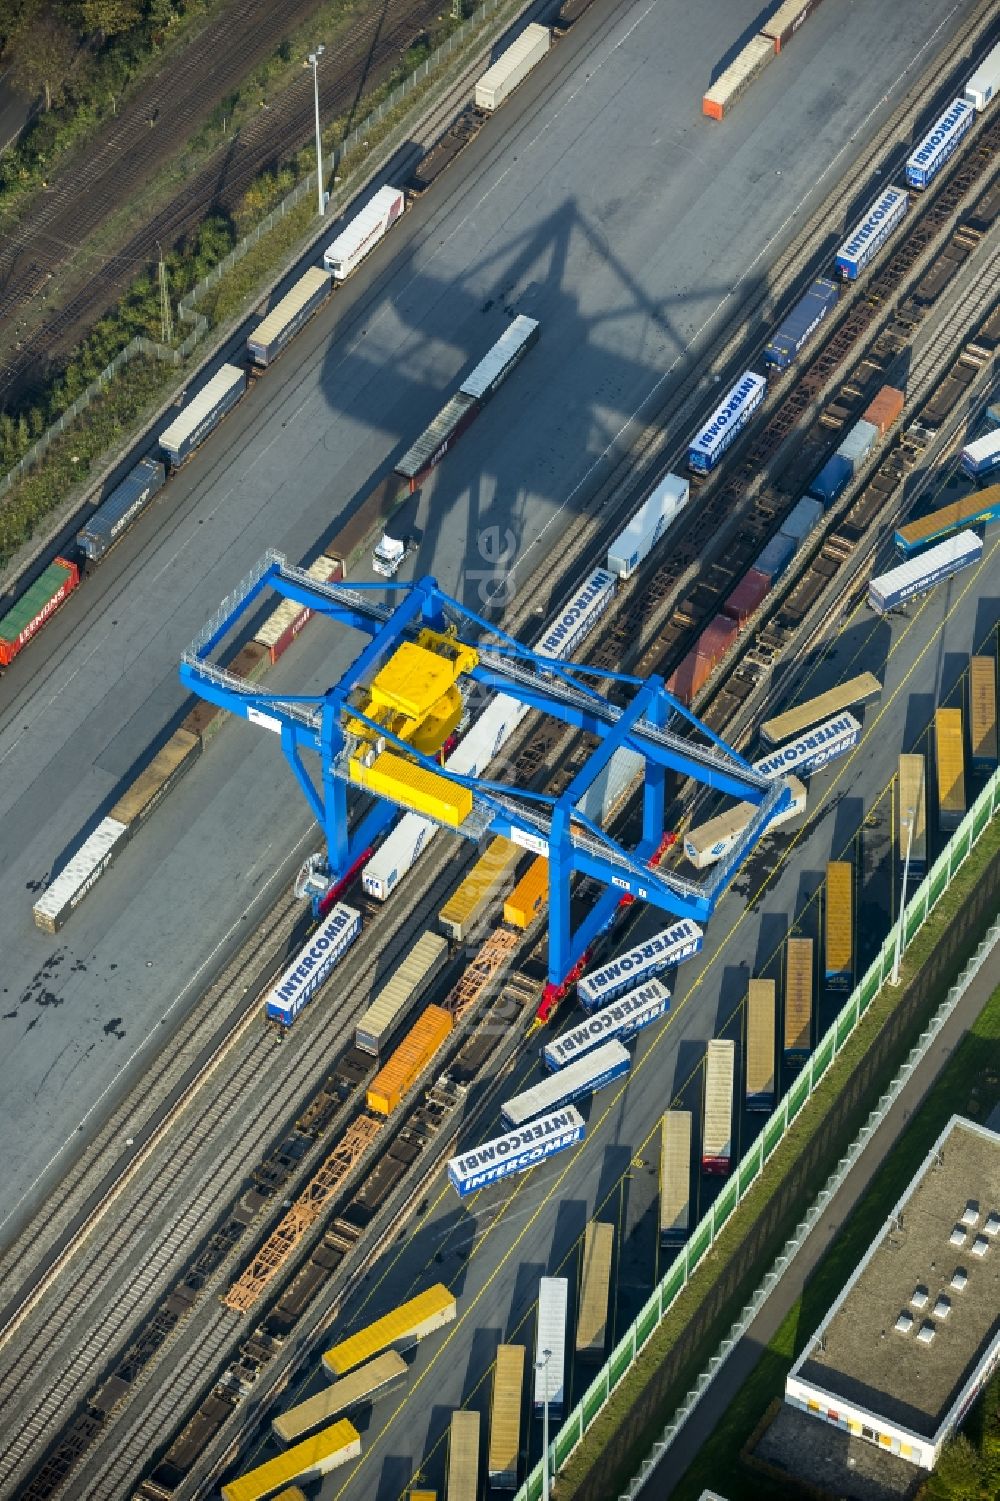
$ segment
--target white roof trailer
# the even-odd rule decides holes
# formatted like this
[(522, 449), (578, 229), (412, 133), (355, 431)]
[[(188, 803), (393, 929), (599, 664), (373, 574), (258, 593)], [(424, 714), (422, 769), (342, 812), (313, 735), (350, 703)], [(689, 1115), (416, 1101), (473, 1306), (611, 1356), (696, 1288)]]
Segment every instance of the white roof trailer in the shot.
[(541, 1277), (539, 1284), (538, 1312), (536, 1327), (533, 1406), (536, 1414), (541, 1415), (547, 1400), (550, 1418), (559, 1419), (562, 1415), (565, 1396), (565, 1356), (568, 1304), (568, 1279), (559, 1277)]
[(324, 252), (324, 265), (337, 281), (344, 280), (384, 236), (403, 213), (405, 206), (404, 193), (399, 189), (387, 186), (380, 189), (371, 200), (346, 226)]
[(980, 113), (986, 109), (1000, 88), (1000, 43), (997, 43), (982, 61), (966, 84), (963, 97)]

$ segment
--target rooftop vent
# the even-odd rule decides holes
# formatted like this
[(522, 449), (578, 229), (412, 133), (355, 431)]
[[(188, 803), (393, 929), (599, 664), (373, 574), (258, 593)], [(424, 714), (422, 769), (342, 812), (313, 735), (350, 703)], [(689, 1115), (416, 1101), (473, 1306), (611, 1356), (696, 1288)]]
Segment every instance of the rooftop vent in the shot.
[(933, 1309), (933, 1314), (934, 1318), (943, 1320), (947, 1318), (951, 1310), (951, 1305), (950, 1300), (943, 1294), (938, 1296)]
[(976, 1238), (971, 1247), (971, 1253), (980, 1258), (985, 1257), (989, 1248), (989, 1240), (984, 1236), (979, 1234)]
[(929, 1345), (935, 1337), (936, 1333), (935, 1326), (929, 1321), (925, 1321), (921, 1326), (916, 1336), (917, 1340), (924, 1344)]
[(953, 1246), (964, 1246), (966, 1241), (966, 1233), (961, 1225), (955, 1225), (949, 1237), (949, 1243)]
[(913, 1317), (907, 1310), (903, 1310), (899, 1315), (894, 1326), (896, 1332), (905, 1335), (909, 1333), (913, 1326), (914, 1321)]
[(918, 1284), (915, 1288), (910, 1300), (911, 1305), (918, 1310), (922, 1310), (927, 1304), (929, 1300), (929, 1294), (927, 1288), (923, 1285)]
[(961, 1218), (961, 1223), (968, 1228), (975, 1226), (978, 1222), (980, 1213), (978, 1201), (968, 1200), (965, 1210)]
[(984, 1233), (991, 1237), (996, 1237), (1000, 1232), (1000, 1215), (996, 1212), (991, 1212), (986, 1221), (983, 1227)]
[(955, 1291), (964, 1291), (968, 1281), (968, 1277), (967, 1273), (963, 1267), (956, 1267), (950, 1281), (950, 1287)]

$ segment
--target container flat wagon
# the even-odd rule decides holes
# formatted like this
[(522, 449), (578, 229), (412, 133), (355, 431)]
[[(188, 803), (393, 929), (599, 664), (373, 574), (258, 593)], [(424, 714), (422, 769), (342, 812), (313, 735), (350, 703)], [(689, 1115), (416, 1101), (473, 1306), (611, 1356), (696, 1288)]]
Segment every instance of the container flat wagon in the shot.
[[(691, 829), (684, 837), (684, 854), (698, 870), (714, 864), (733, 847), (742, 836), (758, 809), (750, 802), (740, 802), (703, 824)], [(768, 826), (768, 830), (776, 829), (806, 811), (808, 791), (798, 778), (790, 775), (787, 779), (792, 795), (789, 806), (773, 818)]]
[(607, 563), (607, 570), (622, 579), (631, 577), (641, 563), (649, 554), (687, 503), (689, 498), (689, 483), (685, 478), (669, 472), (656, 486), (609, 548)]
[(611, 1270), (614, 1245), (614, 1226), (609, 1223), (591, 1221), (586, 1228), (584, 1240), (579, 1307), (575, 1346), (577, 1358), (587, 1361), (603, 1361), (607, 1341)]
[(131, 524), (147, 507), (165, 483), (166, 473), (164, 465), (159, 461), (146, 458), (137, 463), (100, 504), (77, 534), (76, 539), (77, 546), (91, 564), (100, 561), (121, 537)]
[(357, 1023), (355, 1037), (356, 1046), (363, 1051), (378, 1056), (402, 1021), (407, 1017), (427, 987), (444, 966), (448, 952), (447, 940), (429, 931), (424, 933), (402, 961)]
[(334, 281), (345, 280), (388, 232), (403, 214), (405, 207), (405, 198), (402, 190), (385, 185), (377, 192), (366, 206), (350, 221), (325, 250), (323, 258), (324, 267), (332, 274)]
[(989, 52), (966, 83), (963, 96), (979, 113), (983, 112), (1000, 91), (1000, 42)]
[(515, 1490), (517, 1486), (525, 1362), (525, 1346), (513, 1344), (500, 1344), (497, 1349), (491, 1405), (487, 1468), (489, 1484), (492, 1490)]
[(387, 1350), (341, 1379), (274, 1418), (271, 1425), (274, 1436), (283, 1446), (297, 1442), (315, 1429), (373, 1403), (405, 1382), (408, 1367), (400, 1354), (393, 1350)]
[(669, 1009), (670, 991), (655, 977), (594, 1013), (581, 1024), (552, 1039), (543, 1049), (543, 1061), (549, 1071), (557, 1071), (610, 1039), (625, 1041), (653, 1022), (663, 1017)]
[(691, 1199), (690, 1192), (693, 1122), (692, 1112), (683, 1110), (669, 1110), (663, 1115), (661, 1126), (659, 1189), (659, 1234), (661, 1246), (668, 1246), (686, 1239), (690, 1230), (691, 1214)]
[(448, 1462), (446, 1492), (447, 1501), (477, 1501), (478, 1488), (480, 1434), (480, 1415), (477, 1411), (459, 1410), (452, 1413), (449, 1431)]
[(502, 104), (548, 52), (552, 40), (549, 28), (538, 23), (530, 23), (524, 30), (479, 79), (475, 89), (475, 105), (478, 110), (491, 113)]
[(802, 733), (812, 726), (856, 705), (864, 705), (878, 697), (881, 692), (881, 683), (871, 672), (865, 672), (815, 697), (764, 722), (760, 728), (761, 739), (768, 745), (776, 746)]
[(995, 658), (989, 656), (973, 656), (970, 660), (969, 693), (969, 713), (972, 771), (988, 773), (996, 769), (998, 762), (996, 668)]
[(449, 1181), (461, 1199), (503, 1179), (529, 1169), (541, 1161), (576, 1144), (584, 1138), (585, 1126), (582, 1117), (572, 1105), (534, 1119), (526, 1126), (466, 1150), (446, 1164)]
[(79, 583), (79, 571), (76, 564), (58, 556), (0, 619), (0, 666), (9, 666), (16, 656), (64, 602)]
[(853, 868), (849, 861), (830, 861), (827, 866), (825, 916), (825, 981), (828, 988), (850, 989), (853, 972)]
[(900, 870), (904, 869), (909, 858), (909, 875), (914, 878), (921, 876), (926, 868), (927, 853), (926, 766), (923, 754), (900, 754), (898, 766), (898, 803), (897, 808), (898, 854)]
[(776, 997), (774, 980), (752, 979), (749, 983), (747, 1007), (746, 1106), (749, 1111), (773, 1111), (776, 1097)]
[(421, 1016), (397, 1047), (369, 1085), (366, 1096), (368, 1108), (378, 1114), (389, 1116), (429, 1066), (452, 1030), (454, 1023), (451, 1013), (432, 1003), (425, 1008)]
[(472, 933), (485, 915), (491, 902), (501, 891), (512, 875), (521, 853), (519, 847), (501, 835), (493, 839), (440, 911), (438, 920), (444, 932), (453, 942), (461, 943)]
[(784, 1058), (786, 1065), (797, 1066), (808, 1060), (812, 1044), (813, 982), (813, 940), (808, 938), (788, 938), (786, 945), (784, 1028)]
[(954, 153), (961, 141), (975, 123), (976, 111), (966, 99), (958, 98), (953, 101), (907, 160), (905, 167), (906, 182), (912, 188), (919, 190), (925, 189)]
[(548, 885), (548, 860), (543, 856), (538, 856), (530, 865), (525, 873), (515, 885), (504, 904), (504, 921), (517, 929), (526, 930), (547, 905)]
[(973, 532), (966, 529), (914, 556), (882, 576), (869, 580), (868, 603), (876, 613), (883, 614), (928, 591), (945, 579), (979, 562), (983, 555), (983, 541)]
[(172, 469), (180, 467), (196, 448), (215, 428), (242, 397), (246, 388), (246, 371), (230, 364), (223, 364), (205, 386), (182, 410), (159, 436), (159, 445)]
[(707, 1044), (701, 1163), (702, 1171), (707, 1174), (724, 1175), (730, 1171), (733, 1150), (732, 1133), (734, 1079), (735, 1069), (735, 1044), (730, 1040), (712, 1039)]
[(457, 1300), (443, 1284), (436, 1284), (328, 1350), (321, 1356), (324, 1368), (329, 1377), (340, 1378), (388, 1349), (400, 1351), (410, 1347), (429, 1334), (455, 1320), (457, 1313)]
[(835, 273), (845, 280), (855, 280), (881, 250), (899, 225), (909, 207), (909, 195), (902, 189), (890, 186), (879, 197), (864, 217), (852, 230), (835, 256)]
[(539, 1284), (536, 1327), (533, 1406), (536, 1415), (540, 1416), (547, 1401), (550, 1419), (557, 1421), (562, 1417), (565, 1395), (565, 1355), (568, 1309), (568, 1280), (561, 1277), (541, 1277)]
[(500, 1114), (512, 1129), (521, 1128), (534, 1118), (556, 1111), (624, 1076), (630, 1067), (630, 1054), (619, 1041), (612, 1040), (602, 1044), (574, 1062), (542, 1079), (539, 1083), (503, 1103)]
[(781, 370), (788, 368), (808, 341), (813, 337), (820, 324), (836, 305), (839, 297), (837, 284), (831, 279), (824, 277), (816, 280), (784, 319), (764, 349), (764, 363), (771, 368)]
[(938, 708), (935, 713), (935, 746), (938, 793), (938, 824), (941, 832), (950, 832), (958, 827), (966, 813), (963, 714), (960, 709)]
[(265, 1501), (293, 1482), (306, 1481), (326, 1475), (336, 1468), (360, 1456), (361, 1450), (360, 1436), (352, 1423), (342, 1419), (244, 1475), (220, 1487), (223, 1501)]
[(975, 492), (953, 503), (939, 508), (916, 520), (907, 523), (897, 529), (894, 535), (895, 546), (904, 558), (908, 558), (962, 530), (980, 525), (986, 525), (1000, 519), (1000, 485), (993, 485), (984, 490)]
[(330, 294), (332, 287), (330, 268), (309, 267), (266, 316), (249, 337), (247, 342), (248, 358), (259, 368), (267, 368)]

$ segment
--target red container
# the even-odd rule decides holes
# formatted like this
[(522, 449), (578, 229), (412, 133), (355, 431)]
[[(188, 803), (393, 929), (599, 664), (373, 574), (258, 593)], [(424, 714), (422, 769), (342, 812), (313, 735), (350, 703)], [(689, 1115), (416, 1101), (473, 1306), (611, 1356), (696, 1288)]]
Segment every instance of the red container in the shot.
[(902, 413), (905, 402), (905, 395), (903, 391), (887, 385), (882, 387), (863, 415), (863, 420), (870, 422), (878, 429), (879, 436), (883, 437), (888, 430), (898, 419)]
[(79, 583), (79, 570), (76, 564), (57, 556), (53, 561), (0, 620), (0, 665), (9, 665), (17, 654), (42, 627)]
[(696, 645), (696, 650), (699, 656), (707, 660), (713, 665), (725, 655), (738, 633), (738, 627), (735, 621), (723, 614), (719, 614), (705, 627)]
[(742, 628), (758, 608), (770, 590), (772, 581), (768, 574), (756, 568), (751, 568), (726, 600), (723, 607), (724, 613)]
[(696, 647), (680, 663), (668, 680), (666, 685), (669, 692), (686, 706), (690, 706), (694, 699), (709, 677), (713, 666), (712, 661), (699, 654)]

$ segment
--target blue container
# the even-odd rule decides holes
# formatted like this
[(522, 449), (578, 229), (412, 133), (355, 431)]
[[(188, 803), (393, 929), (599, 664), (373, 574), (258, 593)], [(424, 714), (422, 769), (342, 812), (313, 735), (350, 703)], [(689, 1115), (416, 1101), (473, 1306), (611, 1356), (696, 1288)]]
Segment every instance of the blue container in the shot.
[(837, 454), (847, 459), (851, 464), (854, 473), (873, 448), (878, 436), (877, 428), (871, 423), (862, 419), (854, 425), (837, 450)]
[(809, 487), (808, 495), (819, 500), (827, 507), (833, 503), (853, 476), (853, 467), (850, 461), (839, 454), (835, 453), (815, 478)]
[(768, 543), (753, 565), (756, 568), (773, 579), (777, 577), (787, 565), (795, 550), (796, 543), (789, 537), (779, 532)]
[(828, 278), (818, 278), (783, 321), (765, 348), (764, 362), (773, 368), (784, 369), (791, 363), (825, 317), (838, 302), (837, 284)]
[(819, 501), (805, 495), (799, 501), (782, 524), (779, 535), (783, 535), (792, 539), (793, 543), (797, 546), (816, 524), (823, 513), (823, 506)]

